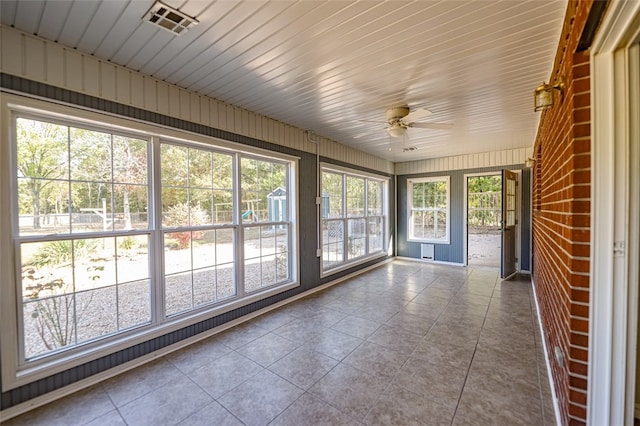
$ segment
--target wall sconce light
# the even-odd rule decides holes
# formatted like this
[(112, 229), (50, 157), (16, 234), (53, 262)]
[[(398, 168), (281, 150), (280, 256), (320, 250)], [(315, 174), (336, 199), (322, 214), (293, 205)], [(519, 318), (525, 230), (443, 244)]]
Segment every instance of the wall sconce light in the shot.
[(554, 84), (548, 84), (544, 82), (534, 90), (534, 110), (535, 112), (547, 109), (552, 107), (554, 103), (554, 99), (553, 95), (554, 89), (560, 91), (561, 101), (562, 101), (564, 94), (564, 82), (562, 78)]
[(533, 168), (533, 167), (535, 164), (535, 159), (530, 157), (528, 157), (525, 162), (525, 167), (528, 168)]

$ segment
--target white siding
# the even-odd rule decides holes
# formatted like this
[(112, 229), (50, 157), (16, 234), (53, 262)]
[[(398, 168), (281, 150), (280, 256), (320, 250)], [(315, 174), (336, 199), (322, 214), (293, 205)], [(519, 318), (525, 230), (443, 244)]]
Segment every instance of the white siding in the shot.
[[(306, 152), (315, 153), (315, 144), (307, 142), (304, 130), (289, 125), (178, 87), (114, 64), (109, 63), (29, 34), (25, 34), (10, 27), (0, 26), (1, 48), (0, 72), (22, 77), (128, 105), (172, 116), (246, 136), (253, 137)], [(324, 138), (316, 137), (319, 142), (321, 156), (386, 173), (393, 173), (393, 163)]]

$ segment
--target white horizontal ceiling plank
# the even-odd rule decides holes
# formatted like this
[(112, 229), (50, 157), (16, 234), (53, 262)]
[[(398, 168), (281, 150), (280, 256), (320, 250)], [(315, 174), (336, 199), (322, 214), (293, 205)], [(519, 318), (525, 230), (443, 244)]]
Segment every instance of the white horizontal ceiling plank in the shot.
[(44, 6), (44, 10), (39, 23), (36, 34), (40, 36), (51, 40), (58, 41), (69, 12), (73, 5), (72, 1), (64, 1), (59, 2), (47, 2)]
[[(207, 49), (207, 50), (197, 57), (193, 57), (186, 52), (182, 54), (178, 52), (174, 52), (174, 58), (168, 61), (160, 68), (153, 73), (160, 78), (165, 79), (177, 70), (184, 70), (185, 74), (189, 73), (192, 67), (197, 65), (203, 61), (208, 63), (218, 57), (222, 52), (231, 47), (238, 39), (242, 37), (239, 33), (245, 34), (253, 30), (252, 26), (258, 24), (261, 10), (265, 8), (268, 3), (264, 2), (252, 3), (243, 2), (238, 4), (225, 15), (216, 25), (209, 28), (206, 34), (206, 38), (212, 42)], [(148, 65), (152, 68), (155, 68), (156, 64), (154, 60)], [(196, 60), (192, 65), (188, 60)], [(186, 63), (190, 65), (185, 68)]]
[(24, 28), (24, 31), (30, 34), (34, 34), (37, 30), (45, 5), (40, 2), (23, 1), (18, 3), (18, 5), (15, 16), (14, 25), (19, 28)]
[(130, 1), (119, 16), (111, 16), (110, 21), (112, 24), (110, 30), (100, 43), (93, 53), (98, 57), (107, 60), (111, 60), (113, 56), (129, 39), (140, 25), (147, 25), (142, 22), (142, 18), (149, 9), (153, 2), (149, 0), (137, 0), (135, 1)]
[[(128, 79), (135, 92), (113, 94), (119, 99), (186, 117), (206, 116), (206, 123), (271, 139), (281, 136), (291, 145), (291, 134), (241, 109), (246, 109), (392, 160), (483, 152), (531, 146), (539, 118), (531, 109), (531, 92), (538, 83), (549, 78), (566, 3), (554, 0), (518, 1), (483, 0), (439, 1), (292, 1), (165, 0), (169, 4), (201, 22), (183, 35), (175, 36), (142, 21), (154, 0), (31, 0), (27, 2), (1, 1), (2, 23), (55, 40), (82, 53), (87, 53), (232, 105), (201, 101), (198, 95), (184, 93), (175, 86), (158, 83), (155, 96), (148, 96), (146, 79), (144, 92), (137, 92), (136, 75)], [(400, 104), (431, 109), (433, 114), (421, 123), (444, 122), (454, 124), (451, 130), (409, 129), (407, 140), (391, 140), (386, 131), (385, 108)], [(180, 95), (181, 106), (167, 103), (169, 90)], [(93, 80), (85, 78), (85, 86), (95, 92)], [(418, 147), (418, 151), (403, 153), (405, 145)], [(38, 65), (38, 57), (27, 57), (28, 63)]]
[[(249, 23), (249, 27), (253, 27), (250, 31), (237, 32), (229, 34), (220, 43), (225, 48), (214, 57), (211, 57), (209, 62), (203, 66), (201, 73), (191, 74), (189, 81), (177, 80), (177, 83), (188, 87), (202, 85), (202, 81), (207, 81), (206, 85), (216, 85), (215, 80), (217, 76), (228, 75), (235, 72), (238, 68), (236, 64), (241, 63), (240, 70), (247, 73), (252, 72), (249, 67), (241, 66), (257, 55), (270, 55), (272, 47), (264, 42), (271, 38), (282, 39), (287, 34), (278, 34), (283, 27), (280, 23), (275, 25), (274, 21), (280, 21), (283, 16), (288, 20), (296, 16), (304, 15), (313, 4), (309, 3), (298, 4), (298, 7), (280, 1), (279, 8), (270, 7), (262, 9), (260, 15), (254, 18), (260, 22), (266, 21), (263, 25), (259, 26)], [(276, 40), (274, 44), (278, 45), (282, 41)], [(206, 76), (199, 78), (205, 70)]]
[(124, 12), (128, 2), (125, 0), (102, 0), (89, 24), (89, 30), (84, 32), (81, 38), (77, 44), (77, 49), (87, 53), (93, 54), (112, 28), (115, 22), (117, 22)]
[(99, 7), (100, 3), (96, 1), (78, 1), (80, 0), (74, 2), (66, 18), (67, 24), (66, 22), (58, 38), (58, 42), (66, 46), (76, 48), (84, 33), (91, 30), (90, 24)]
[[(291, 45), (302, 42), (301, 34), (315, 22), (318, 4), (303, 1), (285, 10), (276, 18), (288, 24), (278, 25), (272, 34), (262, 36), (248, 45), (245, 51), (235, 55), (223, 64), (221, 58), (216, 58), (216, 61), (206, 68), (210, 70), (209, 77), (198, 80), (196, 75), (192, 75), (177, 83), (196, 90), (205, 87), (210, 87), (215, 84), (215, 79), (229, 75), (233, 75), (240, 79), (244, 75), (260, 77), (258, 69), (261, 63), (266, 63), (290, 49)], [(337, 9), (337, 5), (330, 3), (324, 3), (327, 7), (332, 6)]]

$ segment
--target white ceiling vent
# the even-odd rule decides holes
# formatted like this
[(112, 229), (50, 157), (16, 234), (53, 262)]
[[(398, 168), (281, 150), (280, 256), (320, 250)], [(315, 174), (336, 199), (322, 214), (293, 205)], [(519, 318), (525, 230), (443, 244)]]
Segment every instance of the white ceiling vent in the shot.
[(158, 1), (154, 4), (146, 15), (145, 20), (175, 34), (182, 34), (197, 24), (199, 22), (194, 18), (190, 17), (181, 12), (166, 5)]

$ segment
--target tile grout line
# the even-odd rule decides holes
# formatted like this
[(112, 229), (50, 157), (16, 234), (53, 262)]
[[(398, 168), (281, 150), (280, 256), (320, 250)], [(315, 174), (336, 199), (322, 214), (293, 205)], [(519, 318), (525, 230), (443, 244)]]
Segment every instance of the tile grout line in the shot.
[(475, 344), (474, 349), (465, 377), (458, 399), (451, 422), (452, 426), (457, 414), (461, 399), (465, 389), (473, 361), (476, 355), (477, 350), (481, 335), (485, 325), (489, 309), (491, 302), (494, 298), (493, 293), (497, 284), (497, 283), (500, 278), (496, 277), (493, 288), (492, 294), (484, 316), (483, 322)]

